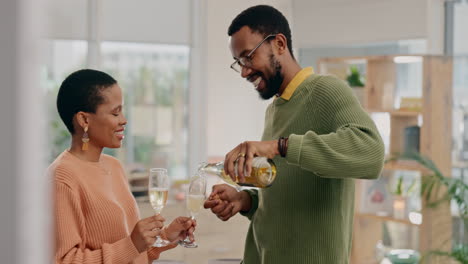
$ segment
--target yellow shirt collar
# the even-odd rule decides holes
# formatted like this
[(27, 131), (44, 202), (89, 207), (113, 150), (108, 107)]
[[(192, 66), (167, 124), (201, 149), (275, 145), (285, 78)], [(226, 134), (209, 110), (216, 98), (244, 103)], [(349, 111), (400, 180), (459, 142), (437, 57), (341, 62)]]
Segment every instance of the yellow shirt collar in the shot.
[(287, 86), (283, 92), (280, 97), (284, 99), (285, 100), (289, 101), (291, 97), (299, 85), (308, 77), (314, 73), (313, 68), (311, 67), (308, 67), (304, 68), (296, 74), (289, 84)]

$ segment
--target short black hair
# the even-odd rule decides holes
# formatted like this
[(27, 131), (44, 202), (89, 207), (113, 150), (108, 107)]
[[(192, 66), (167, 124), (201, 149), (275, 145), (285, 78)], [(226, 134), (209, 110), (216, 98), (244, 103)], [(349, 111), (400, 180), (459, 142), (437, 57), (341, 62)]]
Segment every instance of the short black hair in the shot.
[(83, 69), (72, 73), (63, 81), (60, 87), (57, 98), (57, 106), (58, 112), (62, 120), (71, 134), (74, 134), (75, 130), (73, 126), (73, 118), (75, 114), (81, 111), (85, 112), (94, 113), (96, 112), (98, 106), (104, 102), (104, 98), (101, 94), (101, 91), (117, 83), (116, 79), (105, 73), (100, 71), (89, 69)]
[(292, 47), (292, 43), (291, 32), (288, 21), (282, 13), (273, 7), (268, 5), (258, 5), (249, 8), (240, 13), (232, 22), (228, 30), (228, 35), (231, 36), (240, 30), (242, 27), (247, 26), (254, 32), (262, 34), (265, 37), (271, 34), (276, 34), (281, 33), (286, 37), (287, 41), (288, 49), (292, 57), (294, 58)]

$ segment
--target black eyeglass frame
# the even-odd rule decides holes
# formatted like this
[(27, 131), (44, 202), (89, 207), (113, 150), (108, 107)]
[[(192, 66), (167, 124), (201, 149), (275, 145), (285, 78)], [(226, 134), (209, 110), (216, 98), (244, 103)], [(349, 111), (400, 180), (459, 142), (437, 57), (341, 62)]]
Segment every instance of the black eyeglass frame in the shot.
[[(272, 37), (276, 37), (278, 35), (276, 34), (271, 34), (267, 36), (259, 43), (259, 44), (246, 55), (244, 56), (242, 56), (235, 60), (230, 66), (230, 68), (239, 73), (240, 73), (243, 67), (248, 67), (252, 65), (252, 61), (251, 58), (255, 51), (267, 40)], [(237, 64), (240, 68), (238, 70), (236, 67)]]

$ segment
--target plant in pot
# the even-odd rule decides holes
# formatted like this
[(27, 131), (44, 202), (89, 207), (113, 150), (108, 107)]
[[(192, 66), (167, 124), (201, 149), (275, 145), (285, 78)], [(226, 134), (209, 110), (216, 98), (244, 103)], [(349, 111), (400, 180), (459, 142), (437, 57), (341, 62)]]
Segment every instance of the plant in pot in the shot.
[(455, 241), (451, 251), (433, 250), (425, 253), (420, 263), (424, 263), (424, 259), (432, 255), (439, 256), (444, 256), (449, 258), (462, 264), (468, 264), (468, 245), (462, 241), (466, 241), (466, 237), (468, 224), (468, 185), (461, 179), (444, 176), (433, 161), (417, 152), (408, 152), (410, 153), (399, 154), (386, 161), (405, 160), (414, 160), (429, 170), (433, 174), (424, 176), (424, 180), (421, 186), (421, 197), (426, 200), (426, 205), (431, 208), (434, 208), (445, 202), (454, 201), (457, 205), (463, 231), (463, 236), (460, 240), (463, 242), (457, 242)]
[(361, 104), (364, 104), (365, 100), (365, 94), (363, 78), (362, 77), (357, 66), (355, 65), (351, 65), (350, 68), (350, 73), (347, 77), (346, 79), (348, 84), (353, 90), (356, 96)]
[(403, 219), (407, 217), (409, 200), (410, 198), (409, 196), (412, 192), (413, 191), (416, 184), (416, 180), (414, 178), (411, 182), (408, 187), (405, 188), (404, 183), (404, 176), (400, 175), (398, 178), (395, 190), (393, 192), (394, 195), (393, 200), (393, 214), (395, 218)]

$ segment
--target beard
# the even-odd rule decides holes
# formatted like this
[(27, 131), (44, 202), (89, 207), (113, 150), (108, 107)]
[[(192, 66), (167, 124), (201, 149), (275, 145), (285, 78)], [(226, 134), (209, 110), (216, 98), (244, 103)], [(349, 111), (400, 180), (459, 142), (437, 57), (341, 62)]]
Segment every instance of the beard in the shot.
[(281, 72), (282, 67), (280, 63), (276, 59), (275, 57), (272, 53), (270, 56), (270, 69), (271, 67), (273, 73), (271, 78), (265, 79), (264, 77), (265, 83), (265, 89), (261, 91), (259, 91), (260, 98), (267, 100), (271, 98), (275, 95), (278, 94), (282, 83), (283, 83), (284, 77), (282, 73)]

